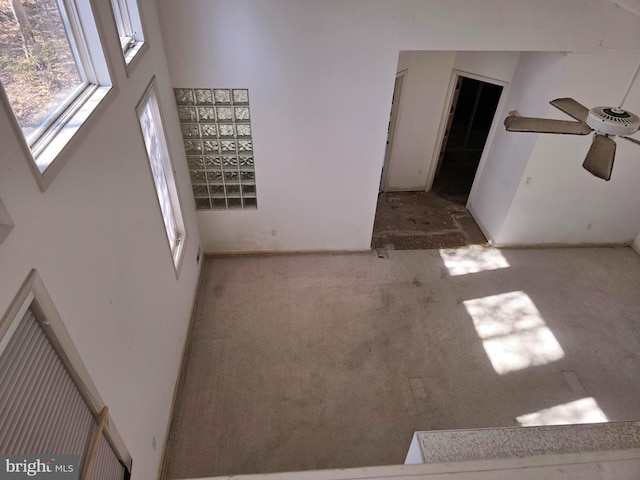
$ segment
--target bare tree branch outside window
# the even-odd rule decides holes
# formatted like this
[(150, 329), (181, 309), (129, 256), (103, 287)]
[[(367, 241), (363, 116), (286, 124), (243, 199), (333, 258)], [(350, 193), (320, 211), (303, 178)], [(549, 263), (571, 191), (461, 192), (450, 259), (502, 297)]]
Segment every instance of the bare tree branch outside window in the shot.
[(74, 89), (84, 82), (72, 50), (68, 32), (66, 32), (59, 5), (56, 0), (0, 0), (0, 79), (23, 132), (27, 137), (61, 104), (67, 99)]

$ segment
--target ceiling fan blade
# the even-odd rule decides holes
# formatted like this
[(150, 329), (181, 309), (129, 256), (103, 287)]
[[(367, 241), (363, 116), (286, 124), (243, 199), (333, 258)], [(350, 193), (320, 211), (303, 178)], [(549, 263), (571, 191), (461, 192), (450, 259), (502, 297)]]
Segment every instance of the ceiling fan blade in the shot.
[(546, 133), (584, 135), (591, 133), (591, 129), (586, 123), (561, 120), (535, 118), (518, 116), (510, 116), (505, 119), (504, 123), (507, 131), (516, 132)]
[(622, 138), (623, 138), (633, 143), (640, 145), (640, 140), (635, 139), (630, 137), (624, 136), (619, 137)]
[(550, 101), (550, 104), (557, 108), (578, 121), (585, 122), (589, 113), (589, 109), (584, 106), (575, 100), (571, 98), (561, 98)]
[(590, 148), (583, 163), (584, 168), (595, 176), (608, 181), (610, 180), (615, 157), (616, 143), (610, 137), (603, 135), (595, 134)]

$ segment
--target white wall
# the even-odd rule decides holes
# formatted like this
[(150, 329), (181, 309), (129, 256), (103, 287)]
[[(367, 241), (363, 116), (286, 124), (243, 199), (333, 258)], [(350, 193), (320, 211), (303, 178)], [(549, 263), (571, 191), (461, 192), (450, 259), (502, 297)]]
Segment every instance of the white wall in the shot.
[[(368, 1), (352, 0), (319, 2), (311, 0), (192, 0), (186, 9), (181, 2), (158, 0), (173, 86), (246, 86), (250, 91), (255, 150), (259, 210), (252, 212), (198, 212), (204, 247), (209, 252), (231, 252), (277, 250), (340, 250), (369, 248), (398, 54), (402, 50), (447, 51), (598, 51), (603, 47), (620, 48), (610, 52), (614, 55), (628, 47), (640, 47), (635, 21), (607, 0), (581, 0), (553, 1), (505, 0), (468, 2), (396, 0)], [(502, 218), (479, 218), (491, 228), (489, 236), (498, 236), (508, 208), (496, 202), (506, 199), (484, 191), (483, 216), (503, 208)], [(506, 178), (514, 184), (499, 184), (500, 188), (514, 193), (521, 178), (510, 173)], [(596, 69), (600, 59), (594, 55), (590, 65)], [(589, 77), (573, 80), (588, 86)], [(623, 25), (630, 32), (628, 36), (619, 35)], [(629, 218), (618, 218), (617, 223), (629, 223)], [(622, 193), (635, 196), (634, 189)]]
[(482, 52), (474, 51), (461, 51), (456, 53), (456, 58), (454, 68), (463, 72), (470, 73), (505, 82), (510, 82), (516, 68), (519, 57), (519, 52), (507, 51)]
[[(38, 270), (80, 354), (133, 458), (133, 479), (157, 478), (170, 412), (170, 407), (197, 278), (196, 254), (199, 244), (199, 235), (175, 106), (172, 96), (154, 0), (141, 1), (150, 48), (127, 79), (109, 2), (99, 1), (99, 11), (118, 90), (115, 96), (45, 193), (40, 192), (9, 122), (8, 112), (0, 109), (0, 196), (16, 226), (0, 247), (0, 317), (4, 313), (32, 268)], [(168, 138), (179, 188), (187, 231), (184, 262), (178, 280), (175, 275), (135, 109), (153, 75), (156, 75)]]
[[(498, 128), (490, 145), (486, 146), (487, 159), (469, 207), (487, 235), (495, 238), (499, 233), (538, 137), (533, 134), (514, 134)], [(520, 57), (509, 87), (503, 111), (496, 114), (503, 118), (509, 111), (516, 110), (522, 115), (544, 117), (548, 110), (548, 99), (553, 97), (551, 90), (558, 80), (564, 68), (567, 56), (561, 53), (545, 52), (523, 52)]]
[(408, 190), (423, 190), (428, 187), (436, 166), (441, 140), (440, 129), (445, 120), (444, 115), (447, 108), (448, 92), (451, 86), (454, 69), (461, 72), (474, 74), (505, 82), (510, 82), (518, 60), (519, 52), (400, 52), (398, 66), (398, 71), (407, 70), (404, 80), (396, 127), (396, 132), (392, 145), (387, 190), (391, 191)]
[[(527, 243), (631, 243), (640, 228), (640, 197), (636, 189), (640, 182), (640, 147), (622, 139), (617, 139), (616, 159), (611, 180), (606, 182), (596, 178), (580, 167), (592, 141), (592, 136), (533, 135), (537, 138), (500, 233), (494, 237), (497, 244)], [(567, 56), (565, 68), (559, 81), (547, 98), (572, 97), (590, 108), (599, 105), (618, 105), (632, 71), (640, 56), (640, 50), (613, 51), (605, 49), (593, 54), (573, 54)], [(632, 91), (625, 103), (625, 108), (640, 113), (640, 83)], [(546, 116), (567, 119), (562, 113), (549, 106)], [(509, 134), (523, 139), (529, 134)], [(522, 109), (520, 113), (527, 115), (530, 111)]]

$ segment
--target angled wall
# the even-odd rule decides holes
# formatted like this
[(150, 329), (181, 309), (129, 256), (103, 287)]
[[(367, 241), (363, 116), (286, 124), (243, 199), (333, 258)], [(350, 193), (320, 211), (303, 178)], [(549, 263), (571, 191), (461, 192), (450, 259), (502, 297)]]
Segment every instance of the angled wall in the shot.
[[(0, 245), (0, 318), (4, 314), (31, 269), (37, 269), (113, 419), (133, 458), (133, 479), (148, 479), (157, 477), (170, 414), (170, 408), (197, 279), (196, 255), (199, 245), (199, 234), (177, 119), (154, 1), (141, 1), (149, 48), (129, 76), (126, 75), (115, 24), (108, 1), (99, 1), (99, 22), (107, 40), (106, 49), (114, 72), (117, 91), (110, 104), (102, 111), (65, 166), (44, 193), (40, 191), (9, 121), (10, 112), (0, 109), (0, 196), (15, 226)], [(176, 278), (135, 108), (154, 74), (157, 80), (169, 145), (179, 189), (187, 236), (180, 276)]]

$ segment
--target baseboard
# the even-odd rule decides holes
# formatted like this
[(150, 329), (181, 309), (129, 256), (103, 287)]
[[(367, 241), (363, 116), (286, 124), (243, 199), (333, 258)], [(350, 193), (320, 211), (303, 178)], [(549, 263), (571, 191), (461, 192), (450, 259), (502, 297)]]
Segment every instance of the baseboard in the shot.
[(203, 254), (200, 254), (199, 266), (195, 290), (193, 294), (188, 326), (186, 334), (183, 341), (181, 359), (177, 377), (174, 386), (170, 408), (170, 412), (164, 440), (158, 479), (162, 480), (166, 479), (167, 471), (167, 449), (169, 441), (170, 433), (177, 397), (181, 384), (181, 380), (183, 376), (187, 355), (187, 350), (190, 343), (197, 303), (201, 285), (204, 262)]
[(380, 193), (388, 193), (411, 192), (416, 192), (425, 193), (425, 186), (423, 183), (422, 185), (411, 187), (390, 187), (383, 192)]
[(496, 243), (491, 245), (497, 248), (510, 249), (533, 249), (538, 248), (542, 249), (547, 248), (613, 248), (628, 247), (631, 245), (627, 242), (584, 242), (568, 243), (550, 242), (548, 243), (504, 243), (506, 244)]
[(485, 226), (476, 214), (472, 206), (470, 204), (467, 208), (483, 233), (491, 247), (508, 249), (513, 248), (529, 249), (538, 248), (607, 248), (630, 247), (636, 251), (640, 256), (640, 238), (632, 243), (626, 242), (586, 242), (564, 243), (559, 242), (537, 243), (498, 243), (493, 240)]
[(326, 254), (369, 253), (373, 250), (370, 247), (365, 249), (349, 249), (333, 250), (329, 249), (289, 250), (256, 250), (244, 251), (206, 250), (203, 254), (209, 257), (224, 256), (236, 256), (279, 255), (304, 254), (312, 255), (313, 254)]
[[(587, 242), (565, 243), (556, 242), (542, 243), (496, 243), (490, 238), (482, 224), (476, 220), (480, 229), (486, 238), (490, 247), (508, 249), (534, 249), (557, 248), (613, 248), (630, 247), (640, 255), (640, 245), (634, 243), (630, 244), (627, 242)], [(374, 250), (370, 249), (320, 250), (256, 250), (240, 252), (236, 251), (204, 251), (202, 255), (210, 257), (274, 256), (283, 255), (310, 255), (319, 254), (321, 255), (344, 254), (370, 253)]]

